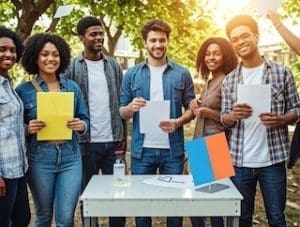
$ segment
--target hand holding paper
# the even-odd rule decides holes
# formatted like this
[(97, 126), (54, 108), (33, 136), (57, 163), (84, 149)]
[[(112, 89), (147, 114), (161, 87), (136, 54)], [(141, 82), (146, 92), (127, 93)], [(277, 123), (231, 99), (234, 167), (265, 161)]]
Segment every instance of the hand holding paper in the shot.
[(146, 101), (145, 99), (141, 97), (136, 97), (138, 98), (134, 98), (130, 104), (129, 105), (129, 106), (133, 112), (136, 112), (140, 110), (140, 108), (145, 107), (146, 105)]
[(263, 113), (259, 115), (262, 123), (267, 127), (271, 128), (275, 128), (281, 126), (285, 124), (285, 120), (283, 116), (279, 116), (273, 113)]
[(33, 119), (34, 120), (30, 120), (28, 126), (28, 133), (31, 134), (37, 133), (39, 131), (46, 126), (46, 123), (45, 122), (41, 120)]
[(239, 103), (234, 105), (231, 113), (233, 117), (232, 120), (235, 121), (242, 120), (250, 117), (252, 113), (252, 109), (251, 106), (246, 103)]
[(85, 127), (84, 123), (78, 118), (73, 118), (73, 119), (68, 121), (67, 123), (67, 127), (72, 130), (75, 131), (84, 131)]
[(170, 120), (165, 120), (160, 122), (159, 125), (159, 126), (163, 132), (167, 133), (171, 133), (175, 131), (177, 129), (178, 125), (178, 123), (176, 119), (168, 119)]

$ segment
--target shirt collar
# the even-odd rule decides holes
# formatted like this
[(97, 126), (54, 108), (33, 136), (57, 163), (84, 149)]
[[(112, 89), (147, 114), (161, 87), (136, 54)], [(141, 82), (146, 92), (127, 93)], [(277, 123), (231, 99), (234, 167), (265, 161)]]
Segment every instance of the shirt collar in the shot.
[[(64, 76), (58, 75), (60, 76), (57, 76), (58, 81), (61, 88), (65, 88), (66, 86), (66, 78), (62, 77)], [(41, 87), (43, 83), (45, 83), (41, 76), (40, 75), (36, 75), (35, 78), (37, 82)]]
[[(167, 63), (167, 68), (170, 67), (172, 69), (174, 69), (175, 66), (174, 63), (167, 58), (166, 65)], [(141, 63), (142, 67), (148, 67), (148, 59), (146, 59), (142, 62)]]
[(5, 77), (1, 75), (0, 76), (0, 83), (3, 84), (4, 84), (5, 81), (8, 81), (11, 85), (12, 83), (12, 78), (9, 76)]
[[(101, 52), (101, 54), (102, 58), (101, 58), (104, 62), (105, 64), (108, 60), (108, 57)], [(78, 56), (78, 60), (80, 61), (84, 61), (84, 57), (83, 53), (85, 52), (81, 52)]]

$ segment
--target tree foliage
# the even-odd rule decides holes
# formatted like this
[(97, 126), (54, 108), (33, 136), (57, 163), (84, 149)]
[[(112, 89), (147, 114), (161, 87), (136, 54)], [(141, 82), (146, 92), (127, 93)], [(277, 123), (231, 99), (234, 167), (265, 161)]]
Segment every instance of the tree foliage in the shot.
[[(143, 24), (150, 19), (159, 18), (168, 22), (172, 26), (171, 42), (169, 56), (173, 59), (188, 66), (194, 66), (195, 53), (201, 41), (208, 34), (213, 34), (218, 31), (212, 22), (210, 13), (206, 12), (204, 1), (200, 0), (99, 0), (40, 0), (36, 1), (32, 0), (22, 0), (24, 1), (12, 0), (8, 1), (0, 0), (0, 22), (8, 22), (21, 36), (24, 41), (32, 32), (41, 31), (55, 32), (64, 36), (70, 42), (72, 46), (77, 42), (74, 35), (76, 34), (75, 29), (77, 21), (85, 15), (96, 15), (102, 22), (106, 32), (107, 49), (104, 51), (109, 55), (113, 56), (119, 38), (123, 34), (129, 37), (134, 47), (138, 50), (143, 50), (143, 42), (140, 35), (140, 30)], [(75, 4), (75, 9), (69, 16), (59, 19), (52, 19), (59, 5)], [(42, 17), (47, 23), (41, 23), (39, 19)]]
[(285, 17), (288, 17), (292, 15), (299, 18), (300, 16), (300, 7), (299, 0), (285, 0), (283, 4), (284, 12)]

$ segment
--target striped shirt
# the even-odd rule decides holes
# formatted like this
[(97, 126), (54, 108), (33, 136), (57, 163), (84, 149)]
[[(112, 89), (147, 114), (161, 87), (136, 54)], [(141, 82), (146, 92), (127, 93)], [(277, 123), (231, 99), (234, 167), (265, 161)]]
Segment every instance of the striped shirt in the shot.
[(0, 76), (0, 176), (6, 178), (12, 179), (20, 177), (24, 175), (24, 167), (25, 139), (23, 119), (23, 106), (21, 101), (16, 92), (12, 88), (9, 79), (4, 77)]
[[(270, 61), (264, 58), (264, 64), (262, 84), (271, 84), (271, 112), (278, 115), (282, 115), (292, 111), (296, 112), (299, 120), (300, 114), (300, 102), (299, 98), (292, 73), (288, 68)], [(284, 161), (288, 158), (289, 145), (288, 132), (288, 125), (271, 129), (267, 127), (268, 148), (270, 155), (272, 164), (275, 164)], [(223, 81), (222, 88), (222, 110), (221, 114), (225, 114), (229, 113), (237, 102), (237, 90), (238, 84), (243, 84), (243, 77), (241, 72), (242, 64), (240, 64), (237, 68), (227, 75)], [(230, 142), (229, 142), (233, 164), (238, 167), (243, 167), (243, 157), (244, 135), (244, 125), (243, 121), (238, 121), (234, 125), (231, 130)]]

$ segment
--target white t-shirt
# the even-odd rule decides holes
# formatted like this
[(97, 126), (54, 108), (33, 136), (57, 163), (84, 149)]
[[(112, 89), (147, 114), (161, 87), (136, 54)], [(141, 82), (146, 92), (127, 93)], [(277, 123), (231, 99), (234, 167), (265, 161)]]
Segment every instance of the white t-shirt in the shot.
[[(267, 128), (260, 122), (254, 122), (244, 121), (244, 138), (243, 161), (243, 167), (256, 168), (268, 166), (272, 164), (269, 152), (268, 145), (267, 132)], [(242, 67), (243, 83), (249, 85), (262, 84), (262, 80), (263, 74), (264, 64), (254, 68), (250, 68)]]
[(104, 71), (104, 64), (103, 60), (96, 61), (92, 61), (85, 59), (87, 64), (88, 72), (88, 84), (89, 88), (88, 93), (89, 108), (90, 120), (90, 124), (91, 142), (112, 142), (113, 140), (111, 124), (111, 115), (109, 107), (109, 94), (108, 89), (107, 82)]
[[(162, 79), (164, 70), (165, 70), (167, 66), (166, 64), (162, 66), (154, 66), (148, 65), (150, 70), (150, 100), (153, 101), (160, 101), (164, 100), (163, 87), (163, 81)], [(143, 147), (152, 148), (157, 148), (168, 149), (170, 148), (169, 139), (169, 134), (162, 131), (160, 132), (162, 133), (146, 133), (144, 138)]]

